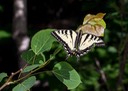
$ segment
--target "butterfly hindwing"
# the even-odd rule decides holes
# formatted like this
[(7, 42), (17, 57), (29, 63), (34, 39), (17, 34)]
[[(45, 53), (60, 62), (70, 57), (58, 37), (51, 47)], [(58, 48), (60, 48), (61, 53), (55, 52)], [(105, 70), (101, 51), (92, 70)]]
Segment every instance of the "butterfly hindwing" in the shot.
[(81, 40), (79, 44), (78, 49), (77, 56), (81, 56), (87, 53), (91, 50), (92, 47), (94, 47), (94, 45), (97, 46), (104, 46), (105, 45), (103, 41), (100, 37), (90, 34), (83, 34), (81, 38)]
[(77, 35), (77, 33), (72, 30), (55, 30), (57, 31), (53, 31), (52, 34), (55, 38), (56, 37), (57, 40), (62, 43), (68, 54), (69, 55), (71, 55), (73, 51), (74, 49), (75, 51), (75, 43)]

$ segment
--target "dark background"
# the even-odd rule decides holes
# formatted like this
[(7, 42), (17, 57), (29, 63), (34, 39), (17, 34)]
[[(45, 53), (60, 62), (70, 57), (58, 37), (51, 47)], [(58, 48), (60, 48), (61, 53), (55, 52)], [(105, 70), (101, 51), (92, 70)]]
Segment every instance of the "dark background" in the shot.
[[(75, 30), (79, 25), (81, 25), (86, 14), (96, 14), (100, 12), (105, 13), (106, 13), (104, 19), (107, 25), (106, 26), (104, 40), (106, 44), (107, 45), (103, 48), (99, 48), (90, 53), (85, 57), (81, 58), (81, 62), (78, 66), (77, 69), (81, 76), (83, 81), (83, 85), (81, 85), (76, 89), (72, 91), (127, 91), (128, 89), (128, 54), (128, 16), (128, 1), (126, 0), (27, 0), (27, 34), (30, 38), (37, 32), (42, 29), (48, 28), (61, 29), (71, 29)], [(13, 5), (15, 0), (0, 0), (0, 31), (4, 31), (8, 35), (2, 38), (3, 34), (2, 32), (0, 35), (0, 72), (6, 72), (9, 74), (18, 70), (19, 68), (19, 57), (16, 43), (13, 38), (13, 30), (12, 26), (13, 21), (14, 9)], [(46, 86), (42, 85), (37, 86), (35, 91), (40, 87), (42, 90), (46, 88), (47, 90), (47, 88), (51, 91), (55, 91), (55, 89), (57, 89), (56, 91), (62, 91), (62, 89), (66, 90), (65, 86), (58, 82), (58, 86), (53, 85), (56, 79), (54, 77), (50, 76), (46, 73), (43, 78), (39, 76), (39, 79), (41, 79), (41, 83), (44, 84), (48, 83), (50, 84)], [(107, 80), (106, 82), (103, 81), (100, 75), (101, 74), (97, 72), (101, 69), (105, 72)], [(97, 67), (94, 61), (96, 59), (98, 59), (100, 63), (101, 67), (102, 68)], [(89, 61), (84, 61), (84, 59), (88, 60)]]

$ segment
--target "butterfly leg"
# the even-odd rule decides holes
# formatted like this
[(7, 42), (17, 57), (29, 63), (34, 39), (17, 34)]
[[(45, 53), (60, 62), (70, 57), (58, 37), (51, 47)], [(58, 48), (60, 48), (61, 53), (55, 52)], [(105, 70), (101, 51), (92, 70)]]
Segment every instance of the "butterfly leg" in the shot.
[(72, 54), (68, 54), (65, 60), (69, 60), (68, 59), (71, 55)]

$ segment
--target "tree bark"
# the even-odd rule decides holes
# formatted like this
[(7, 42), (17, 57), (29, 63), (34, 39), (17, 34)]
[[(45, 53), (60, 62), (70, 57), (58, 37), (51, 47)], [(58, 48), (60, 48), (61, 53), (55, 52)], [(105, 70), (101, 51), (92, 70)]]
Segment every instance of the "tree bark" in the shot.
[(28, 48), (29, 44), (29, 39), (27, 35), (27, 17), (26, 19), (27, 13), (27, 5), (26, 7), (27, 0), (14, 0), (14, 9), (13, 22), (13, 26), (12, 24), (13, 28), (13, 38), (17, 46), (17, 51), (18, 49), (17, 54), (18, 58), (19, 56), (19, 66), (21, 67), (26, 63), (22, 61), (24, 60), (21, 60), (20, 56), (22, 52), (26, 50)]

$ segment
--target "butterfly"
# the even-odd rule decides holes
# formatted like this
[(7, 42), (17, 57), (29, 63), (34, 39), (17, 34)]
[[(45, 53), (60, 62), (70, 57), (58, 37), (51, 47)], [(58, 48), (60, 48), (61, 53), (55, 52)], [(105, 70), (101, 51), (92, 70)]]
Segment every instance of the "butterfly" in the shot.
[(79, 59), (80, 56), (82, 56), (90, 51), (92, 47), (93, 48), (95, 46), (104, 46), (105, 44), (101, 38), (97, 36), (90, 34), (86, 33), (82, 33), (82, 31), (78, 32), (76, 32), (72, 30), (67, 30), (64, 29), (60, 30), (56, 30), (51, 33), (61, 44), (62, 42), (62, 44), (67, 52), (68, 54), (67, 58), (70, 56), (74, 55)]

